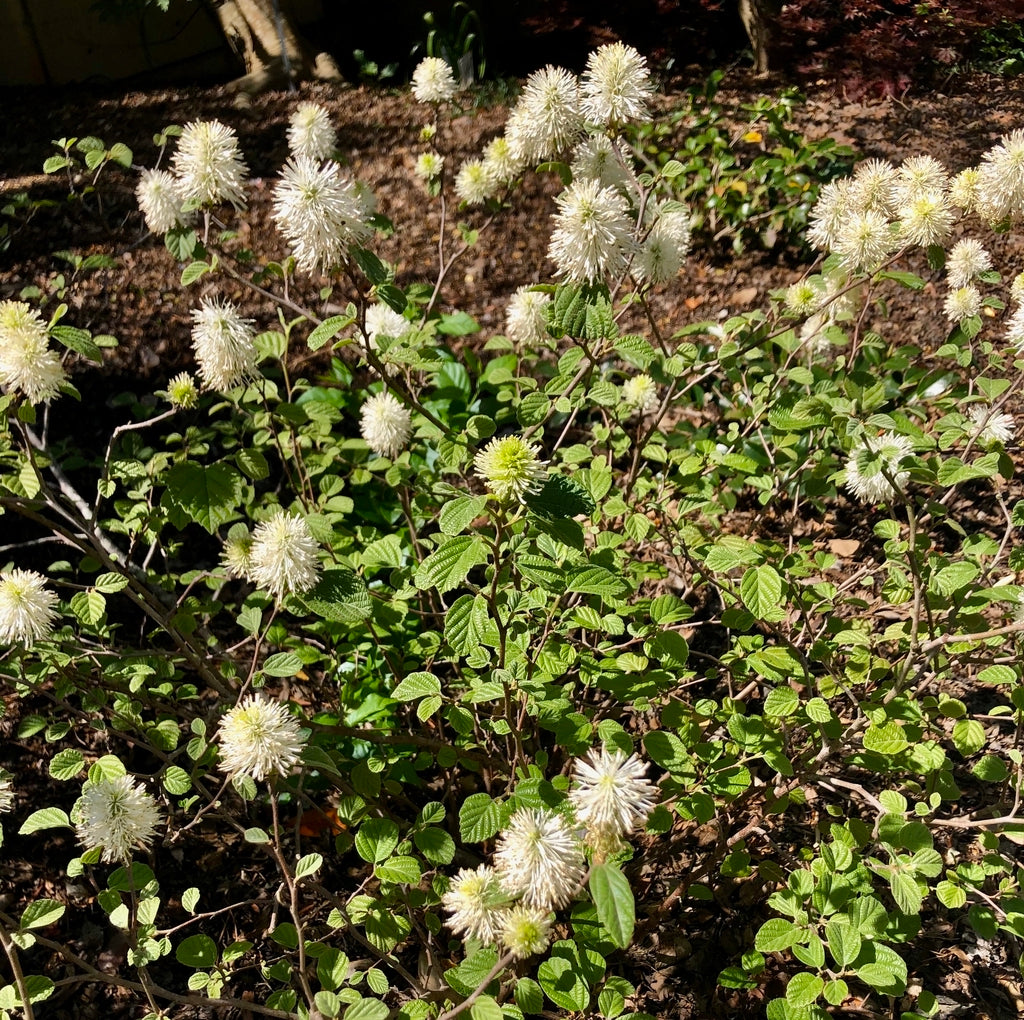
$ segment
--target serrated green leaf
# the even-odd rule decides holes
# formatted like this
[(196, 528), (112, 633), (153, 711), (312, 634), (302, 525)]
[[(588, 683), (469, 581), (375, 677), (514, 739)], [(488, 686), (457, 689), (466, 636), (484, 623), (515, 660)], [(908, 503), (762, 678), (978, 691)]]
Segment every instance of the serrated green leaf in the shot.
[(218, 958), (218, 948), (216, 942), (210, 937), (204, 934), (194, 934), (185, 939), (175, 948), (175, 957), (182, 965), (197, 968), (209, 968), (216, 965)]
[(65, 826), (70, 827), (70, 822), (67, 814), (61, 809), (54, 807), (47, 807), (33, 812), (24, 822), (18, 831), (22, 835), (30, 834), (45, 829)]
[(440, 529), (445, 535), (454, 536), (461, 534), (470, 523), (484, 513), (488, 502), (487, 496), (460, 496), (448, 502), (442, 507), (438, 517), (438, 522)]
[(477, 793), (467, 797), (460, 808), (459, 817), (460, 837), (463, 843), (477, 843), (493, 837), (499, 830), (501, 823), (501, 808), (487, 793)]
[(783, 603), (783, 582), (781, 577), (773, 567), (767, 564), (747, 569), (740, 583), (740, 597), (744, 605), (756, 619), (771, 622), (776, 622), (785, 618), (786, 613)]
[(240, 473), (222, 462), (206, 466), (190, 462), (182, 462), (171, 468), (164, 477), (166, 488), (160, 504), (177, 516), (182, 524), (192, 520), (211, 534), (230, 519), (240, 504), (245, 489)]
[(397, 825), (389, 819), (379, 818), (370, 818), (362, 824), (356, 834), (354, 843), (357, 853), (367, 862), (375, 864), (385, 860), (393, 853), (399, 842), (399, 831)]
[(945, 880), (938, 883), (935, 888), (936, 896), (943, 905), (950, 909), (959, 909), (967, 903), (967, 893), (961, 886), (951, 881)]
[(262, 665), (262, 671), (265, 675), (275, 677), (292, 677), (302, 670), (303, 664), (299, 656), (293, 652), (280, 652), (269, 656)]
[(440, 681), (435, 675), (424, 671), (418, 671), (408, 675), (395, 687), (390, 696), (399, 701), (406, 702), (433, 695), (440, 695), (441, 691)]
[(816, 1001), (822, 990), (824, 982), (818, 975), (805, 972), (801, 972), (793, 976), (789, 981), (786, 987), (786, 1001), (791, 1005), (798, 1008), (810, 1006)]
[(414, 580), (417, 588), (424, 589), (433, 587), (443, 594), (462, 583), (473, 568), (486, 562), (488, 557), (487, 546), (478, 535), (450, 537), (430, 554), (417, 568)]
[(48, 926), (59, 920), (63, 915), (66, 908), (64, 904), (56, 900), (43, 898), (30, 903), (23, 913), (19, 923), (21, 931)]
[(593, 864), (590, 873), (589, 886), (601, 923), (617, 946), (624, 949), (630, 945), (635, 924), (635, 903), (629, 881), (614, 863)]
[(353, 323), (352, 317), (348, 315), (336, 315), (330, 317), (322, 322), (312, 330), (307, 340), (307, 346), (312, 351), (318, 350), (335, 337), (339, 332)]
[(902, 728), (896, 721), (892, 720), (881, 726), (871, 725), (865, 731), (863, 737), (863, 746), (867, 750), (886, 755), (895, 755), (906, 749), (909, 743)]
[(298, 599), (308, 610), (327, 621), (351, 624), (359, 623), (371, 614), (372, 609), (369, 594), (363, 580), (352, 571), (344, 568), (326, 570), (316, 586)]
[(761, 953), (782, 951), (790, 948), (800, 938), (801, 930), (791, 922), (783, 918), (771, 918), (762, 925), (755, 936), (755, 949)]
[(297, 880), (315, 874), (321, 867), (323, 863), (323, 858), (321, 854), (317, 853), (305, 854), (296, 864), (295, 869), (295, 879)]
[(953, 728), (952, 737), (954, 745), (960, 753), (966, 757), (975, 754), (985, 746), (986, 740), (984, 727), (977, 720), (971, 719), (957, 721)]
[(201, 895), (200, 890), (196, 887), (188, 887), (182, 894), (181, 901), (183, 909), (190, 914), (194, 914)]
[(501, 1007), (494, 998), (488, 995), (480, 995), (472, 1005), (470, 1010), (471, 1020), (503, 1020), (504, 1016)]
[(270, 842), (270, 837), (266, 831), (257, 827), (245, 829), (244, 836), (245, 841), (254, 844), (265, 844)]
[(185, 267), (182, 272), (180, 281), (182, 286), (188, 286), (207, 273), (211, 271), (211, 267), (206, 261), (194, 261)]
[(467, 655), (478, 647), (489, 622), (489, 616), (487, 602), (483, 595), (479, 593), (475, 595), (464, 595), (459, 597), (446, 614), (444, 634), (446, 641), (458, 655)]
[(98, 575), (93, 586), (96, 591), (106, 594), (116, 593), (124, 589), (129, 583), (129, 578), (117, 572), (106, 572)]
[(49, 764), (49, 772), (50, 776), (60, 781), (65, 781), (73, 779), (80, 773), (85, 763), (84, 756), (77, 749), (66, 749), (59, 752), (51, 760)]
[(560, 956), (553, 956), (539, 964), (537, 972), (538, 982), (549, 999), (562, 1009), (583, 1013), (587, 1008), (590, 998), (590, 990), (585, 979), (574, 969), (572, 961)]
[(70, 601), (70, 607), (75, 616), (84, 624), (88, 626), (96, 626), (103, 618), (106, 611), (106, 602), (104, 596), (95, 591), (75, 592)]
[(890, 887), (895, 901), (902, 914), (919, 914), (922, 903), (922, 896), (917, 882), (912, 875), (900, 872), (896, 872), (890, 875)]
[(387, 859), (376, 865), (374, 872), (375, 876), (381, 881), (399, 884), (415, 885), (420, 881), (421, 873), (419, 865), (415, 858), (407, 855), (398, 855)]
[(826, 923), (825, 934), (830, 953), (840, 967), (845, 967), (853, 963), (860, 953), (863, 939), (859, 931), (847, 921), (831, 920)]

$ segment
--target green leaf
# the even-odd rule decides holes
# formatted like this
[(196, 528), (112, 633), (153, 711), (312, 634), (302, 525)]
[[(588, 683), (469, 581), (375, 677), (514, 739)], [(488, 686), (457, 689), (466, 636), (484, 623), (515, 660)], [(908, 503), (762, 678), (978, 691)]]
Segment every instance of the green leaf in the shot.
[(801, 935), (801, 930), (791, 922), (783, 918), (771, 918), (762, 925), (755, 936), (754, 948), (761, 952), (774, 952), (786, 950), (795, 944)]
[(54, 923), (62, 917), (65, 911), (65, 905), (56, 900), (43, 898), (30, 903), (25, 910), (19, 923), (20, 930), (27, 930), (42, 927), (46, 927)]
[(352, 571), (344, 568), (335, 568), (325, 572), (316, 586), (298, 599), (312, 613), (327, 621), (350, 624), (358, 623), (370, 615), (372, 610), (369, 593), (363, 580)]
[(186, 262), (191, 259), (198, 243), (198, 238), (195, 231), (187, 227), (175, 227), (165, 233), (165, 246), (177, 262)]
[(269, 656), (262, 665), (262, 671), (265, 675), (273, 677), (292, 677), (302, 670), (303, 662), (295, 652), (280, 652)]
[(391, 693), (391, 697), (402, 702), (412, 701), (424, 697), (441, 694), (441, 685), (439, 679), (433, 674), (423, 671), (418, 671), (408, 675), (399, 683)]
[(960, 909), (967, 903), (967, 893), (961, 886), (951, 881), (944, 880), (936, 884), (935, 890), (936, 896), (943, 905), (950, 909)]
[(881, 942), (871, 941), (864, 944), (861, 956), (862, 962), (856, 968), (857, 976), (877, 990), (889, 995), (900, 996), (906, 988), (907, 970), (905, 961), (893, 950)]
[(900, 753), (908, 747), (909, 743), (901, 726), (895, 721), (890, 721), (881, 726), (871, 725), (865, 731), (863, 737), (863, 746), (867, 750), (886, 755), (894, 755)]
[(61, 751), (52, 758), (49, 764), (49, 775), (57, 780), (64, 781), (74, 779), (81, 771), (85, 763), (84, 757), (77, 749), (66, 749)]
[(194, 968), (209, 968), (216, 965), (218, 958), (218, 950), (217, 943), (210, 937), (204, 934), (195, 934), (184, 939), (175, 949), (175, 956), (179, 963)]
[(516, 1003), (525, 1014), (539, 1014), (544, 1008), (543, 992), (539, 984), (531, 978), (524, 977), (515, 982), (514, 997)]
[(536, 493), (528, 493), (524, 500), (527, 507), (537, 515), (550, 519), (564, 519), (591, 514), (595, 508), (595, 502), (587, 490), (577, 481), (567, 476), (550, 474), (541, 489)]
[(185, 267), (181, 275), (181, 285), (187, 287), (212, 269), (206, 261), (194, 261)]
[(63, 345), (69, 349), (98, 364), (102, 363), (103, 359), (102, 352), (98, 345), (93, 341), (90, 333), (86, 330), (70, 326), (54, 326), (50, 334)]
[(635, 921), (635, 904), (629, 881), (614, 863), (593, 864), (590, 874), (589, 886), (598, 914), (598, 918), (618, 948), (627, 948), (632, 938)]
[(191, 914), (195, 913), (195, 909), (200, 899), (200, 890), (196, 887), (190, 887), (183, 892), (181, 899), (181, 903), (184, 910)]
[(905, 914), (919, 914), (922, 906), (922, 896), (916, 880), (912, 875), (895, 871), (890, 877), (890, 886), (895, 901), (900, 911)]
[(460, 808), (459, 817), (460, 837), (463, 843), (479, 843), (494, 836), (499, 830), (501, 823), (501, 808), (487, 793), (477, 793), (467, 797)]
[(625, 579), (613, 573), (605, 567), (594, 565), (588, 565), (569, 570), (566, 574), (566, 590), (570, 592), (595, 595), (611, 599), (620, 598), (628, 593), (629, 586)]
[(780, 686), (771, 690), (765, 699), (763, 709), (764, 715), (774, 718), (783, 718), (793, 715), (799, 707), (799, 697), (796, 691), (787, 686)]
[(344, 1014), (344, 1020), (385, 1020), (388, 1016), (390, 1011), (386, 1004), (377, 999), (369, 998), (363, 998), (349, 1005)]
[(245, 829), (244, 836), (245, 841), (254, 844), (266, 844), (270, 842), (270, 837), (268, 833), (261, 828), (255, 827)]
[(387, 859), (397, 847), (399, 840), (398, 826), (390, 819), (378, 818), (370, 818), (361, 825), (355, 837), (354, 843), (358, 854), (367, 862), (375, 864)]
[(235, 462), (243, 473), (252, 480), (258, 481), (269, 477), (270, 471), (269, 465), (264, 455), (256, 449), (242, 449), (235, 454)]
[(311, 331), (307, 341), (308, 348), (312, 351), (318, 350), (331, 340), (343, 329), (351, 325), (354, 320), (348, 315), (335, 315), (323, 321)]
[(106, 572), (98, 575), (93, 586), (96, 591), (107, 594), (115, 593), (124, 589), (129, 583), (129, 578), (121, 573), (113, 572)]
[(1008, 767), (1001, 758), (991, 754), (986, 755), (975, 764), (971, 770), (973, 775), (984, 782), (1003, 782), (1009, 774)]
[(503, 1020), (504, 1015), (500, 1006), (494, 998), (488, 995), (480, 995), (472, 1005), (470, 1010), (471, 1020)]
[(61, 809), (54, 807), (47, 807), (35, 811), (26, 819), (18, 831), (22, 835), (30, 834), (45, 829), (65, 826), (70, 827), (70, 822), (67, 814)]
[(859, 955), (862, 944), (862, 938), (860, 933), (853, 925), (848, 922), (835, 919), (827, 922), (825, 928), (825, 934), (830, 953), (840, 967), (845, 967), (853, 963)]
[(488, 500), (486, 496), (460, 496), (448, 502), (442, 507), (438, 517), (438, 522), (440, 529), (445, 535), (454, 536), (461, 534), (472, 521), (484, 513)]
[(977, 720), (972, 719), (968, 720), (961, 720), (954, 725), (952, 735), (953, 742), (958, 751), (966, 757), (975, 754), (985, 746), (986, 741), (984, 728)]
[(464, 581), (471, 569), (486, 562), (488, 557), (487, 547), (479, 535), (450, 537), (430, 554), (417, 568), (414, 579), (416, 587), (422, 589), (434, 587), (442, 594), (456, 587)]
[(563, 1009), (579, 1012), (586, 1011), (590, 998), (590, 990), (586, 982), (573, 966), (572, 961), (560, 956), (553, 956), (539, 964), (537, 975), (541, 987), (550, 1000)]
[(164, 477), (167, 486), (160, 504), (177, 515), (181, 525), (190, 520), (199, 524), (211, 534), (232, 517), (242, 499), (244, 484), (239, 473), (223, 463), (205, 466), (191, 462), (182, 462), (171, 468)]
[(317, 853), (311, 853), (304, 856), (296, 863), (295, 872), (295, 879), (297, 880), (314, 874), (319, 870), (323, 863), (323, 858), (321, 854)]
[(434, 865), (449, 865), (454, 858), (456, 851), (455, 842), (447, 832), (437, 827), (432, 826), (416, 832), (412, 835), (414, 844), (428, 862)]
[(398, 855), (385, 860), (374, 867), (374, 874), (380, 881), (401, 884), (415, 885), (419, 883), (421, 876), (420, 866), (414, 857), (406, 855)]
[(464, 595), (459, 597), (446, 614), (444, 635), (447, 642), (458, 655), (467, 655), (480, 646), (481, 639), (486, 630), (489, 620), (488, 607), (485, 597), (479, 593), (475, 595)]
[(191, 780), (188, 773), (180, 767), (172, 765), (167, 768), (163, 778), (163, 786), (169, 793), (175, 796), (182, 796), (188, 793), (191, 787)]
[(519, 424), (525, 428), (541, 424), (547, 417), (550, 412), (551, 404), (550, 398), (542, 392), (535, 391), (525, 395), (516, 407), (516, 414)]
[(822, 978), (815, 974), (802, 972), (793, 976), (788, 983), (786, 989), (786, 1001), (791, 1005), (798, 1008), (812, 1005), (820, 995), (824, 984)]
[(106, 610), (106, 602), (104, 596), (94, 591), (78, 592), (70, 599), (70, 608), (77, 618), (84, 624), (88, 626), (96, 626), (104, 617)]
[(764, 564), (760, 566), (750, 568), (744, 573), (740, 586), (740, 597), (744, 605), (756, 619), (771, 622), (776, 622), (785, 618), (786, 613), (783, 603), (783, 580), (775, 569), (769, 565)]

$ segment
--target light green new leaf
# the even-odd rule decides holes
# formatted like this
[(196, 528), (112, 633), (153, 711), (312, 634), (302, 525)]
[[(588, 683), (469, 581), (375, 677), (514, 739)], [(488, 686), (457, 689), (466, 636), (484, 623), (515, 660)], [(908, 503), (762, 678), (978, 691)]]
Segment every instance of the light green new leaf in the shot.
[(630, 944), (635, 924), (635, 902), (628, 880), (615, 864), (594, 864), (591, 869), (589, 885), (601, 923), (618, 947), (625, 948)]

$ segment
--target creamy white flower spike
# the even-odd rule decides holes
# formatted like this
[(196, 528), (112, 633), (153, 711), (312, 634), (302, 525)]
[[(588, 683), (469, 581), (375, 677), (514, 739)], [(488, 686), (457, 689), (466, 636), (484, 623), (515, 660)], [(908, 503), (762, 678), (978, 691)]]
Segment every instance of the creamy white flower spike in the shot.
[(532, 74), (528, 78), (518, 102), (507, 119), (505, 134), (512, 159), (524, 165), (540, 162), (560, 153), (579, 137), (583, 129), (583, 122), (578, 83), (574, 75), (564, 69), (550, 65)]
[(54, 608), (58, 600), (57, 594), (45, 587), (46, 578), (34, 571), (15, 568), (9, 571), (0, 572), (0, 642), (30, 645), (49, 636), (52, 631), (58, 614)]
[(946, 270), (949, 286), (954, 289), (964, 287), (971, 283), (979, 274), (993, 268), (990, 254), (978, 240), (969, 238), (957, 241), (949, 252), (946, 262)]
[(371, 450), (379, 456), (395, 459), (405, 447), (411, 435), (411, 413), (390, 392), (386, 391), (369, 398), (362, 406), (360, 411), (361, 421), (361, 433)]
[(1000, 143), (984, 154), (979, 170), (977, 186), (978, 212), (987, 219), (996, 220), (1006, 217), (1017, 218), (1024, 216), (1024, 130), (1016, 130), (1001, 138)]
[(553, 916), (544, 909), (532, 908), (523, 904), (518, 904), (503, 913), (497, 939), (516, 959), (524, 959), (542, 952), (549, 946)]
[(242, 157), (237, 137), (234, 130), (218, 121), (191, 121), (182, 131), (171, 163), (183, 200), (198, 206), (212, 206), (229, 201), (237, 210), (246, 206), (245, 186), (248, 169)]
[(123, 775), (93, 783), (87, 782), (73, 812), (78, 840), (88, 849), (103, 847), (102, 860), (109, 863), (128, 861), (136, 847), (148, 848), (161, 818), (154, 798), (129, 776)]
[(216, 299), (203, 298), (199, 308), (192, 310), (192, 345), (204, 388), (223, 392), (256, 375), (257, 354), (253, 321), (242, 317), (233, 303)]
[(523, 170), (523, 165), (513, 157), (508, 139), (503, 135), (493, 139), (485, 145), (483, 152), (483, 160), (484, 166), (488, 173), (502, 185), (507, 185), (514, 181)]
[(183, 207), (184, 201), (178, 181), (170, 172), (158, 169), (143, 170), (136, 188), (136, 197), (148, 229), (155, 234), (163, 234), (180, 224), (186, 224), (193, 218), (193, 214), (184, 212)]
[(551, 302), (551, 294), (534, 290), (528, 285), (522, 285), (514, 292), (506, 309), (506, 335), (519, 345), (528, 345), (546, 343), (551, 339), (547, 331), (544, 309)]
[(654, 412), (658, 406), (658, 395), (656, 383), (649, 375), (641, 373), (630, 378), (622, 386), (622, 398), (624, 403), (631, 412), (644, 416)]
[(286, 163), (274, 188), (273, 217), (278, 228), (286, 239), (300, 269), (309, 273), (321, 268), (325, 273), (346, 259), (349, 246), (365, 240), (372, 232), (367, 219), (365, 201), (355, 184), (343, 176), (338, 164), (331, 162), (318, 164), (308, 156), (293, 157)]
[(845, 225), (851, 209), (855, 210), (859, 208), (854, 202), (851, 194), (853, 185), (851, 179), (844, 178), (829, 182), (820, 190), (818, 198), (810, 213), (810, 225), (806, 235), (809, 243), (818, 251), (832, 251)]
[(568, 797), (576, 810), (576, 819), (600, 840), (613, 840), (629, 834), (644, 824), (656, 804), (658, 792), (646, 777), (646, 764), (635, 754), (627, 756), (620, 749), (610, 753), (604, 747), (600, 751), (590, 750), (586, 760), (578, 759), (574, 767), (574, 786)]
[(1005, 339), (1017, 348), (1018, 353), (1024, 351), (1024, 304), (1020, 304), (1012, 313), (1006, 323)]
[(965, 168), (951, 180), (949, 188), (949, 199), (952, 204), (966, 213), (978, 211), (979, 197), (979, 186), (982, 173), (978, 167)]
[(597, 180), (602, 188), (611, 187), (627, 196), (635, 196), (639, 194), (638, 182), (630, 169), (625, 155), (620, 146), (605, 135), (600, 134), (589, 137), (574, 148), (570, 167), (573, 180)]
[(414, 327), (411, 322), (384, 302), (376, 302), (367, 306), (364, 321), (366, 340), (370, 349), (376, 351), (379, 347), (379, 338), (384, 337), (392, 339), (399, 339), (412, 331)]
[(477, 205), (482, 204), (488, 199), (494, 197), (500, 186), (500, 182), (489, 170), (483, 160), (471, 160), (464, 163), (456, 176), (455, 183), (455, 190), (458, 197), (469, 205)]
[(415, 165), (414, 172), (420, 179), (429, 182), (439, 177), (442, 171), (444, 163), (444, 157), (432, 150), (428, 150), (420, 154)]
[(0, 303), (0, 383), (7, 391), (21, 391), (33, 405), (50, 399), (58, 394), (60, 385), (67, 379), (57, 352), (49, 348), (49, 330), (41, 315), (24, 302), (7, 300)]
[(613, 188), (601, 188), (596, 180), (574, 182), (556, 197), (557, 211), (547, 256), (556, 264), (557, 274), (572, 282), (587, 283), (620, 275), (635, 247), (632, 233), (633, 225), (625, 198)]
[(321, 161), (330, 157), (337, 145), (337, 134), (331, 122), (328, 112), (318, 104), (313, 102), (305, 102), (300, 104), (290, 118), (286, 135), (291, 156), (305, 156), (315, 161)]
[(954, 218), (952, 208), (946, 204), (943, 193), (938, 191), (922, 191), (899, 208), (899, 243), (917, 245), (923, 247), (944, 243), (952, 229)]
[(452, 881), (448, 890), (442, 897), (442, 905), (450, 914), (447, 924), (454, 932), (493, 945), (499, 940), (501, 928), (511, 899), (502, 887), (496, 871), (488, 865), (481, 865), (475, 869), (462, 868)]
[(279, 598), (292, 593), (301, 594), (313, 588), (319, 579), (320, 569), (318, 557), (319, 548), (304, 518), (290, 514), (282, 508), (277, 508), (272, 516), (254, 529), (250, 554), (249, 576), (255, 584)]
[(585, 863), (581, 841), (562, 815), (544, 810), (521, 809), (513, 814), (507, 826), (499, 836), (494, 855), (494, 863), (504, 889), (512, 896), (520, 896), (525, 906), (542, 910), (557, 909), (570, 901), (579, 889), (585, 874)]
[(976, 316), (980, 313), (982, 305), (982, 297), (978, 290), (972, 285), (966, 285), (950, 291), (944, 303), (944, 313), (951, 322), (962, 323), (969, 318)]
[(1012, 415), (1004, 412), (995, 411), (992, 407), (986, 404), (974, 404), (969, 408), (967, 413), (974, 425), (972, 434), (983, 442), (988, 443), (1007, 443), (1014, 437), (1016, 429), (1015, 420)]
[(633, 272), (638, 279), (653, 284), (663, 283), (674, 279), (682, 267), (690, 243), (689, 213), (684, 209), (676, 208), (674, 203), (662, 203), (654, 207), (653, 214), (656, 218), (647, 236), (641, 241), (633, 266)]
[(459, 87), (448, 61), (435, 57), (426, 57), (415, 68), (412, 77), (412, 92), (417, 102), (438, 104), (450, 101), (456, 94)]
[(898, 205), (904, 205), (923, 194), (934, 192), (945, 193), (949, 185), (949, 176), (944, 166), (931, 156), (924, 155), (911, 157), (903, 161), (897, 169), (897, 179), (896, 192)]
[(218, 739), (220, 746), (220, 770), (232, 775), (245, 773), (258, 782), (274, 772), (286, 776), (299, 760), (305, 745), (299, 721), (289, 713), (285, 705), (251, 694), (227, 712), (221, 720), (218, 731)]
[(868, 211), (848, 214), (842, 224), (832, 247), (833, 252), (841, 257), (845, 268), (855, 271), (873, 272), (895, 248), (895, 237), (888, 220), (877, 212)]
[(901, 462), (912, 453), (912, 442), (906, 437), (890, 430), (873, 437), (864, 436), (851, 450), (845, 469), (845, 486), (860, 502), (875, 503), (892, 500), (898, 493), (904, 491), (910, 471), (900, 469)]
[(198, 402), (199, 394), (195, 381), (189, 373), (183, 372), (169, 380), (167, 392), (169, 401), (173, 406), (185, 409), (194, 408)]
[(589, 55), (581, 83), (583, 114), (589, 122), (600, 125), (621, 126), (633, 121), (645, 121), (651, 118), (646, 104), (654, 92), (646, 60), (635, 48), (616, 41), (600, 47)]
[(252, 565), (252, 549), (253, 539), (243, 525), (236, 525), (232, 530), (224, 544), (221, 557), (221, 563), (230, 575), (237, 579), (248, 578), (250, 574)]
[(895, 217), (899, 203), (899, 178), (896, 168), (886, 160), (870, 159), (859, 164), (852, 178), (849, 193), (849, 202), (851, 207), (861, 211), (871, 210), (889, 218)]
[(540, 446), (526, 443), (521, 437), (513, 435), (492, 440), (476, 454), (474, 461), (476, 473), (484, 482), (488, 489), (503, 503), (524, 502), (527, 495), (540, 489), (546, 476), (546, 462), (539, 458)]

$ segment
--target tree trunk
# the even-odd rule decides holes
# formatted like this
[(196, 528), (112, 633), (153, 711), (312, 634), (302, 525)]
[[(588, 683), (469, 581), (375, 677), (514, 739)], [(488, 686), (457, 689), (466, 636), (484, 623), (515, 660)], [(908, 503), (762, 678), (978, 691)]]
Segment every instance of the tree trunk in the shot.
[(782, 0), (739, 0), (739, 14), (751, 44), (754, 58), (754, 66), (756, 74), (766, 74), (770, 68), (770, 55), (774, 26), (774, 19), (781, 12)]
[(273, 87), (293, 84), (297, 81), (313, 78), (340, 82), (342, 77), (335, 61), (327, 52), (313, 54), (312, 49), (292, 27), (284, 0), (223, 0), (216, 7), (217, 17), (227, 39), (244, 60), (246, 74), (229, 84), (229, 88), (252, 95)]

